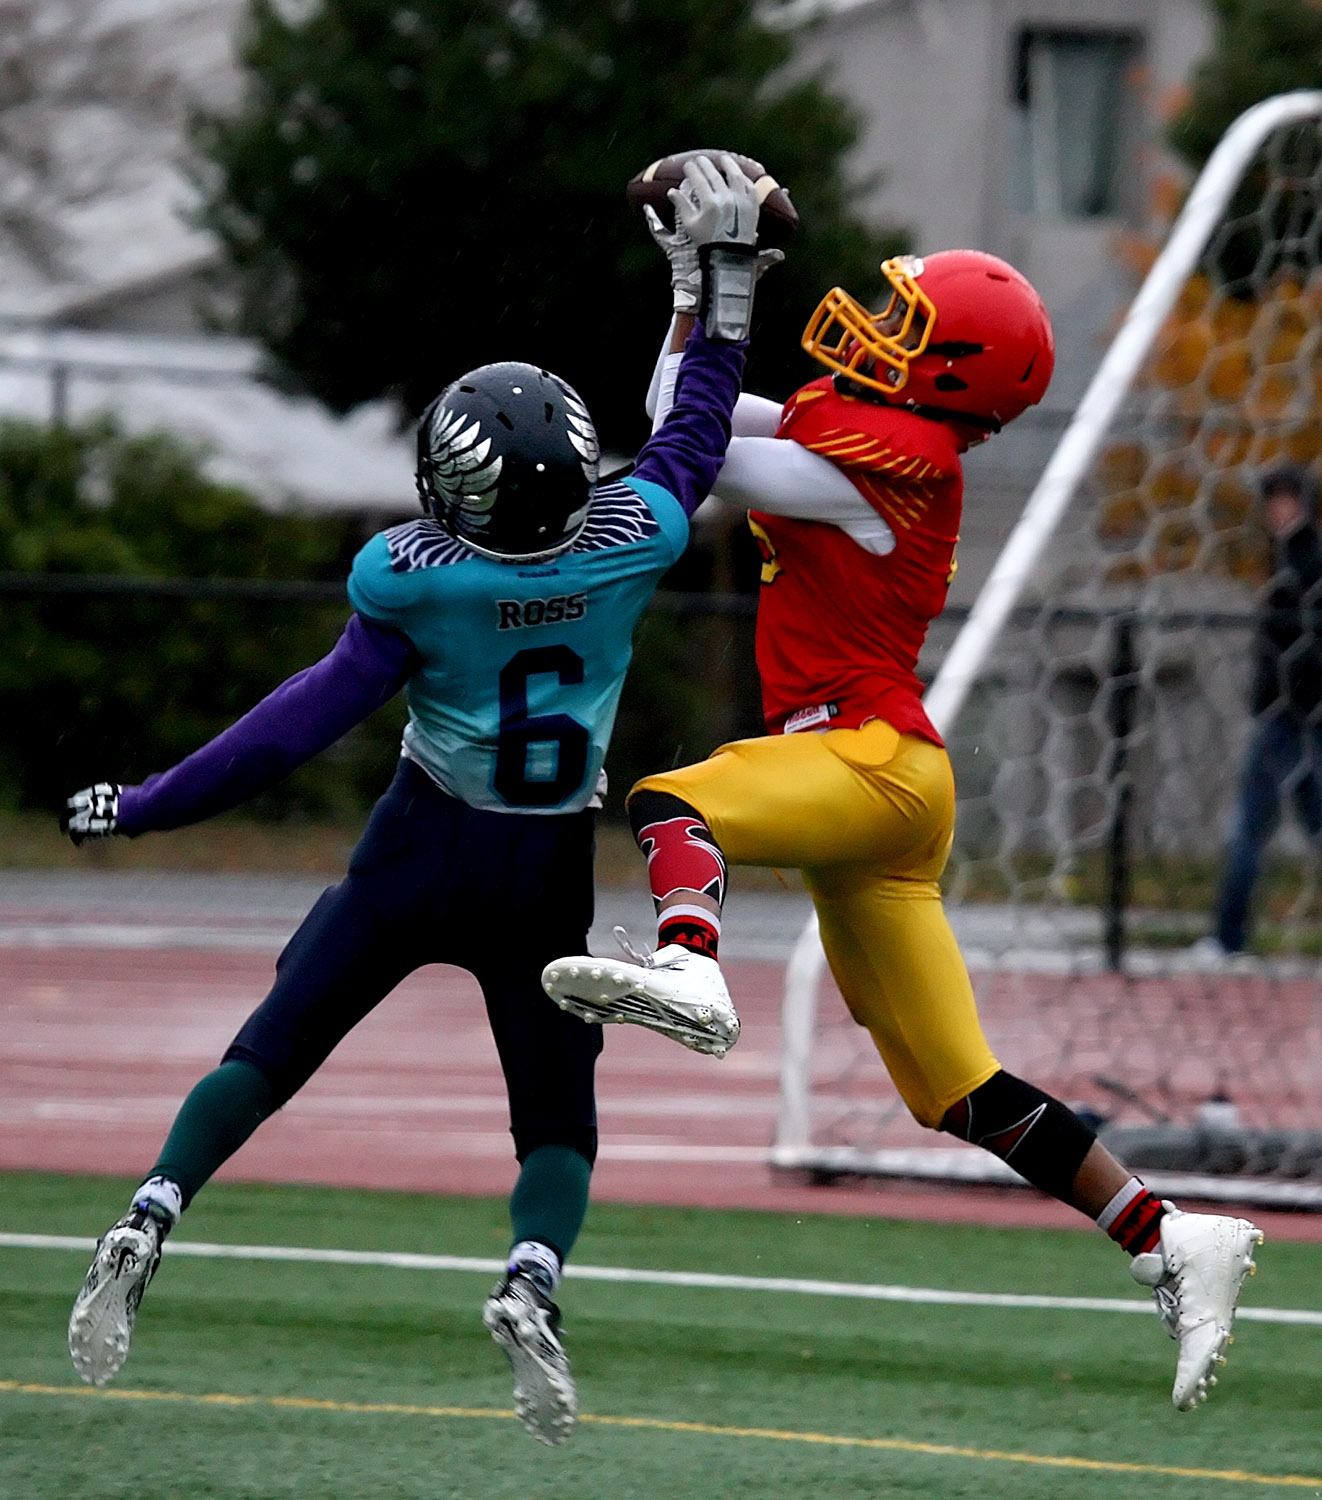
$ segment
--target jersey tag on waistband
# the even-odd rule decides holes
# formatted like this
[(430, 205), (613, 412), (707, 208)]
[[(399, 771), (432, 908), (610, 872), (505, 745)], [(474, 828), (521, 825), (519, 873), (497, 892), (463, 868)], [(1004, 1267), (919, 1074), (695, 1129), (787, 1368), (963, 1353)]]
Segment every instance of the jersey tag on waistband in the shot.
[(830, 702), (799, 710), (788, 716), (783, 727), (783, 733), (788, 734), (826, 727), (840, 712), (838, 702)]

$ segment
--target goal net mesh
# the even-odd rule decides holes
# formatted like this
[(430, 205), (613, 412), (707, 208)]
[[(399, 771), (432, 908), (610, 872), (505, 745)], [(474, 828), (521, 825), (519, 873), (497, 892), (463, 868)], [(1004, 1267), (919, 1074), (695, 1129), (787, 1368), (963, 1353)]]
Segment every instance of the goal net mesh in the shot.
[[(1204, 955), (1195, 944), (1209, 932), (1248, 735), (1255, 632), (1270, 586), (1271, 556), (1256, 497), (1262, 471), (1283, 461), (1315, 466), (1322, 452), (1322, 120), (1313, 116), (1271, 129), (1240, 176), (1093, 455), (948, 733), (959, 793), (956, 841), (946, 880), (948, 910), (972, 973), (985, 1029), (1001, 1063), (1086, 1112), (1125, 1159), (1156, 1183), (1194, 1178), (1213, 1196), (1251, 1196), (1322, 1207), (1322, 912), (1318, 852), (1296, 812), (1308, 775), (1287, 779), (1280, 822), (1263, 855), (1250, 954), (1228, 962)], [(781, 1136), (779, 1160), (823, 1172), (876, 1170), (998, 1179), (999, 1162), (921, 1130), (908, 1118), (863, 1030), (851, 1024), (827, 972), (815, 992), (798, 1141)]]

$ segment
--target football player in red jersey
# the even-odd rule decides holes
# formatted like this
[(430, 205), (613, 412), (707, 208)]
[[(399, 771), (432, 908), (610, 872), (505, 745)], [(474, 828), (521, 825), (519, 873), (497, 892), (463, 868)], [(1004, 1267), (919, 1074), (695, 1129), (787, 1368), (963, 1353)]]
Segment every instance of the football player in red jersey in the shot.
[[(1183, 1410), (1203, 1402), (1229, 1338), (1236, 1300), (1261, 1232), (1245, 1219), (1185, 1213), (1157, 1199), (1064, 1104), (1001, 1068), (981, 1030), (970, 978), (944, 912), (938, 883), (951, 847), (956, 796), (948, 756), (922, 705), (917, 656), (953, 578), (962, 504), (962, 454), (1042, 399), (1051, 376), (1055, 351), (1049, 316), (1031, 284), (1008, 264), (982, 251), (954, 250), (885, 262), (889, 299), (875, 315), (838, 287), (825, 297), (806, 326), (803, 346), (831, 372), (794, 393), (784, 405), (742, 395), (716, 494), (745, 507), (764, 556), (756, 644), (768, 736), (722, 746), (707, 761), (643, 779), (629, 794), (630, 821), (647, 861), (658, 915), (658, 951), (626, 960), (567, 958), (548, 966), (542, 981), (560, 1006), (590, 1021), (634, 1021), (718, 1057), (738, 1038), (738, 1022), (716, 960), (728, 863), (800, 868), (818, 914), (823, 949), (851, 1015), (869, 1031), (900, 1094), (918, 1122), (982, 1145), (1038, 1187), (1089, 1215), (1130, 1255), (1134, 1277), (1153, 1289), (1163, 1323), (1181, 1345), (1172, 1401)], [(689, 320), (683, 243), (654, 223), (651, 230), (672, 259), (676, 317), (652, 387), (656, 419), (664, 417)]]

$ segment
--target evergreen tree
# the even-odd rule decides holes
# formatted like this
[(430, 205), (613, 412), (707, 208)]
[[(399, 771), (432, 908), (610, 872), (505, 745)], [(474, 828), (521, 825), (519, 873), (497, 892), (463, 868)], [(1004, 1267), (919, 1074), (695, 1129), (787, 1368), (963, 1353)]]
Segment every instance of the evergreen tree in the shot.
[(864, 295), (878, 285), (877, 262), (900, 247), (897, 236), (870, 232), (849, 216), (840, 158), (856, 137), (855, 121), (817, 78), (780, 81), (792, 41), (758, 21), (753, 0), (380, 0), (253, 0), (242, 50), (247, 89), (236, 113), (198, 121), (206, 222), (221, 238), (238, 289), (240, 329), (261, 339), (281, 366), (337, 410), (390, 391), (415, 413), (451, 378), (474, 365), (508, 357), (543, 363), (570, 380), (590, 403), (608, 450), (631, 452), (646, 431), (640, 403), (664, 324), (665, 265), (622, 195), (626, 180), (650, 161), (677, 149), (708, 145), (756, 156), (790, 189), (804, 221), (787, 261), (762, 286), (750, 386), (782, 396), (813, 373), (797, 342), (805, 318), (825, 290), (837, 281)]
[(1169, 136), (1174, 147), (1195, 166), (1201, 168), (1233, 121), (1253, 104), (1279, 93), (1322, 86), (1322, 7), (1313, 0), (1211, 0), (1218, 22), (1214, 51), (1194, 72), (1189, 100), (1172, 123)]
[[(1313, 0), (1212, 0), (1219, 21), (1213, 53), (1195, 70), (1188, 102), (1170, 125), (1169, 140), (1196, 167), (1201, 168), (1236, 118), (1260, 100), (1298, 89), (1316, 88), (1322, 80), (1322, 8)], [(1284, 271), (1297, 277), (1309, 275), (1322, 205), (1318, 188), (1320, 162), (1316, 128), (1306, 122), (1295, 129), (1275, 148), (1282, 163), (1290, 162), (1289, 184), (1266, 201), (1263, 196), (1267, 170), (1261, 161), (1251, 165), (1229, 206), (1228, 221), (1219, 234), (1213, 253), (1216, 276), (1240, 300), (1255, 300), (1270, 278)]]

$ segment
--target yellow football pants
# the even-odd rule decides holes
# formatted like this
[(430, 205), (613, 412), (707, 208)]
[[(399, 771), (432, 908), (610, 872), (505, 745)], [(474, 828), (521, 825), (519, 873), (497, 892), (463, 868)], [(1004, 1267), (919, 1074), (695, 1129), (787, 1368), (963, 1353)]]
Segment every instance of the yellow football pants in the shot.
[(935, 1129), (949, 1108), (1000, 1068), (981, 1030), (969, 976), (943, 908), (938, 881), (949, 854), (954, 823), (954, 782), (946, 752), (921, 737), (901, 734), (884, 722), (874, 720), (862, 727), (742, 740), (723, 746), (704, 762), (645, 778), (634, 789), (670, 793), (701, 812), (730, 863), (801, 868), (819, 916), (822, 943), (833, 974), (854, 1019), (868, 1029), (901, 1096), (918, 1122)]

